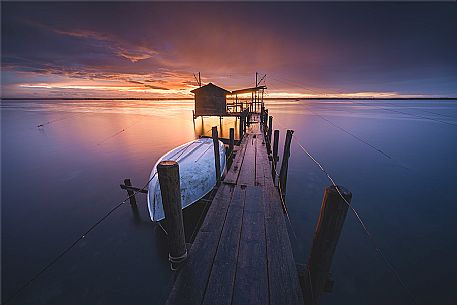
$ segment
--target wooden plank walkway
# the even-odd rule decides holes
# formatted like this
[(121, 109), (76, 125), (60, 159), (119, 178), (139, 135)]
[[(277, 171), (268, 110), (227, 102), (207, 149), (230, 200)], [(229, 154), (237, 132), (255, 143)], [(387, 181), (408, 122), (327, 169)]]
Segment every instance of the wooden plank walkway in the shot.
[(230, 170), (219, 188), (190, 250), (188, 258), (177, 274), (175, 283), (165, 304), (172, 305), (199, 305), (203, 304), (240, 305), (269, 305), (303, 304), (303, 299), (280, 199), (271, 177), (271, 165), (268, 157), (263, 134), (260, 130), (259, 123), (254, 123), (249, 128), (241, 143), (237, 154)]

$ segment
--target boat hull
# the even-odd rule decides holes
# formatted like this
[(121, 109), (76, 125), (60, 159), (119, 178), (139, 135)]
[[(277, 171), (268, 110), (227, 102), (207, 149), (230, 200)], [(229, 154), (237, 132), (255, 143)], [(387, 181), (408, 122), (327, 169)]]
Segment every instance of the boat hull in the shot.
[[(150, 215), (152, 221), (159, 221), (165, 218), (157, 172), (157, 166), (161, 161), (170, 160), (177, 161), (179, 165), (181, 196), (181, 201), (183, 209), (189, 206), (199, 200), (212, 190), (216, 183), (216, 178), (213, 142), (212, 138), (202, 138), (184, 144), (173, 149), (161, 157), (154, 166), (150, 175), (150, 180), (148, 188), (148, 207)], [(221, 175), (224, 174), (226, 165), (225, 148), (223, 143), (219, 140), (219, 147), (221, 171)]]

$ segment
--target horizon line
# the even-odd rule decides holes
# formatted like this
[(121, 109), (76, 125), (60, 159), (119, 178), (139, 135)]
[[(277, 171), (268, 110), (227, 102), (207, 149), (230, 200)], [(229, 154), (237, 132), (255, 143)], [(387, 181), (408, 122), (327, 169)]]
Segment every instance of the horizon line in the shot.
[[(457, 100), (457, 97), (426, 97), (420, 96), (422, 97), (264, 97), (264, 100)], [(128, 97), (124, 98), (96, 97), (69, 98), (67, 97), (0, 97), (0, 100), (194, 100), (194, 97), (178, 97), (174, 98), (170, 97)]]

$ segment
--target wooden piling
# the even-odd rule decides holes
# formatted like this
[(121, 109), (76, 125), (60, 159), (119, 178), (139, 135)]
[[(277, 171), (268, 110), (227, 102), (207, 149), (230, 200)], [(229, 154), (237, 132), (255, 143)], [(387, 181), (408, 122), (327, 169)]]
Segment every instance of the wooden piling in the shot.
[(279, 159), (278, 153), (279, 139), (279, 130), (275, 130), (274, 132), (273, 147), (273, 153), (272, 168), (272, 172), (273, 182), (275, 182), (276, 178), (276, 171), (277, 163)]
[[(136, 200), (134, 191), (127, 189), (127, 192), (129, 199), (131, 205), (136, 205)], [(124, 179), (124, 185), (131, 187), (132, 185), (130, 179)]]
[(329, 277), (329, 273), (332, 261), (340, 234), (344, 223), (348, 208), (348, 203), (350, 203), (352, 198), (351, 192), (340, 186), (336, 187), (332, 185), (327, 187), (325, 190), (319, 217), (318, 222), (316, 226), (314, 238), (308, 262), (308, 277), (305, 281), (304, 293), (306, 304), (317, 305), (320, 297), (323, 292), (328, 290), (328, 286), (331, 286)]
[(272, 125), (273, 117), (271, 116), (269, 116), (269, 120), (267, 132), (267, 150), (268, 154), (271, 154), (271, 149), (272, 131)]
[(287, 130), (286, 137), (284, 145), (284, 148), (282, 161), (279, 180), (279, 184), (282, 196), (284, 197), (286, 192), (287, 175), (288, 171), (288, 160), (290, 156), (290, 146), (292, 138), (293, 132), (295, 131), (291, 130)]
[(158, 178), (160, 186), (163, 207), (167, 224), (167, 228), (169, 248), (169, 260), (171, 263), (172, 270), (176, 270), (180, 263), (182, 263), (187, 257), (187, 251), (186, 247), (183, 222), (182, 211), (181, 194), (180, 185), (179, 166), (176, 161), (162, 161), (157, 165)]
[(240, 113), (239, 122), (239, 136), (240, 144), (243, 137), (244, 124), (243, 119), (243, 112)]
[(228, 153), (229, 158), (232, 156), (234, 147), (234, 128), (230, 128), (229, 131), (229, 155)]
[[(264, 113), (264, 118), (263, 118), (265, 126), (266, 125), (267, 125), (268, 121), (269, 114), (269, 110), (267, 108)], [(266, 135), (267, 128), (268, 128), (270, 127), (267, 126), (268, 127), (263, 130), (266, 132), (265, 133), (265, 135)]]
[(220, 159), (219, 143), (217, 127), (213, 125), (212, 130), (212, 136), (214, 147), (215, 164), (216, 178), (216, 184), (219, 185), (221, 180), (221, 176)]
[(249, 116), (248, 118), (249, 112), (250, 111), (245, 110), (244, 114), (243, 118), (244, 117), (244, 131), (245, 133), (248, 125)]

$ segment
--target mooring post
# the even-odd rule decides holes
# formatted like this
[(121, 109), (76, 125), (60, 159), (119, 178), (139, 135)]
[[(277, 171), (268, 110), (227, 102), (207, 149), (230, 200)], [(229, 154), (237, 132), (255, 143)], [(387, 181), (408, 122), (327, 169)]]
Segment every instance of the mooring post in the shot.
[(267, 144), (268, 142), (267, 148), (268, 154), (271, 154), (271, 148), (272, 132), (272, 126), (273, 117), (271, 116), (269, 116), (269, 120), (268, 127), (267, 132), (268, 130), (267, 140), (268, 138)]
[(232, 156), (234, 147), (234, 128), (230, 128), (229, 131), (229, 151), (228, 158), (230, 158)]
[(240, 113), (239, 126), (239, 137), (240, 143), (243, 137), (243, 128), (244, 124), (243, 119), (243, 112)]
[(244, 131), (245, 133), (248, 125), (249, 116), (249, 112), (247, 111), (245, 111), (244, 118)]
[(282, 161), (279, 180), (279, 185), (282, 196), (284, 197), (286, 192), (287, 175), (288, 169), (288, 160), (290, 156), (290, 146), (292, 138), (293, 132), (295, 131), (291, 130), (287, 130), (285, 142), (284, 144), (284, 148)]
[(264, 123), (264, 124), (268, 127), (264, 129), (265, 133), (265, 136), (268, 129), (270, 127), (266, 125), (268, 124), (269, 111), (267, 108), (264, 113), (264, 119), (263, 117)]
[(316, 227), (312, 246), (307, 266), (309, 274), (305, 279), (304, 293), (307, 304), (318, 305), (320, 296), (324, 292), (331, 291), (333, 282), (329, 279), (329, 273), (335, 251), (342, 228), (344, 223), (348, 208), (348, 203), (351, 202), (352, 196), (351, 192), (340, 186), (336, 187), (332, 185), (327, 187), (325, 190), (319, 217)]
[(212, 136), (214, 147), (215, 164), (216, 178), (216, 184), (219, 185), (221, 180), (221, 176), (220, 159), (219, 143), (217, 127), (213, 125), (212, 130)]
[[(136, 200), (134, 191), (127, 189), (127, 192), (129, 200), (131, 205), (136, 205)], [(128, 186), (132, 186), (130, 179), (124, 179), (124, 185)]]
[(262, 124), (266, 124), (265, 123), (263, 119), (263, 116), (265, 112), (265, 108), (263, 102), (261, 105), (261, 117), (260, 115), (262, 123)]
[(272, 171), (273, 182), (277, 181), (276, 180), (276, 175), (277, 177), (276, 171), (277, 163), (279, 159), (278, 153), (279, 139), (279, 130), (275, 130), (274, 132), (273, 149)]
[(167, 223), (167, 232), (169, 247), (169, 260), (171, 263), (171, 269), (176, 270), (180, 264), (187, 258), (187, 251), (186, 247), (183, 222), (181, 196), (180, 183), (179, 166), (176, 161), (161, 161), (157, 167), (158, 177), (162, 199), (162, 203)]

